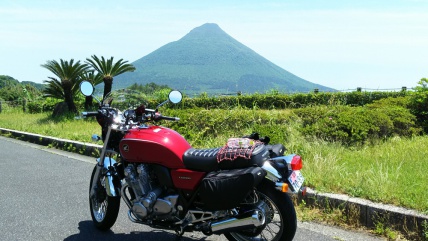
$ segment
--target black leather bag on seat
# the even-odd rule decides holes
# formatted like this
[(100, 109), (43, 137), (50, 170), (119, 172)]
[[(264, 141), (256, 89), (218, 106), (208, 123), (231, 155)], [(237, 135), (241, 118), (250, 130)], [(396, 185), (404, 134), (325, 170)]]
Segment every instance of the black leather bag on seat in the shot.
[(266, 174), (264, 170), (259, 167), (248, 167), (250, 168), (218, 171), (208, 173), (206, 177), (202, 180), (199, 192), (199, 197), (206, 210), (225, 210), (237, 207), (245, 198), (263, 179)]

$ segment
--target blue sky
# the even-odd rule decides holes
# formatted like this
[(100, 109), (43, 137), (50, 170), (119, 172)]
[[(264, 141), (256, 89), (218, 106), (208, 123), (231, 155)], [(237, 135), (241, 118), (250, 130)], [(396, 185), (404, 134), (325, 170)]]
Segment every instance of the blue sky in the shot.
[(195, 0), (166, 1), (124, 0), (120, 1), (80, 0), (67, 1), (61, 0), (1, 0), (0, 5), (0, 75), (9, 75), (21, 81), (41, 82), (53, 74), (39, 66), (49, 60), (84, 60), (94, 54), (107, 57), (121, 58), (132, 62), (148, 54), (167, 43), (178, 40), (194, 28), (206, 23), (217, 23), (225, 32), (277, 65), (298, 76), (315, 83), (341, 90), (359, 87), (374, 89), (387, 89), (416, 86), (420, 79), (428, 76), (428, 0), (363, 0), (359, 1), (311, 0), (288, 1), (284, 0), (209, 1)]

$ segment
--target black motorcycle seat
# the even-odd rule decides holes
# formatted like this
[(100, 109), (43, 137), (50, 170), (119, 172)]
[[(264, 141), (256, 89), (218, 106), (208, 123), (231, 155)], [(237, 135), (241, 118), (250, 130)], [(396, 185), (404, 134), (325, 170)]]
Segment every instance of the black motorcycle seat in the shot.
[(207, 172), (218, 170), (219, 168), (218, 166), (217, 155), (221, 147), (218, 148), (200, 149), (189, 148), (183, 155), (183, 160), (185, 167), (191, 170)]

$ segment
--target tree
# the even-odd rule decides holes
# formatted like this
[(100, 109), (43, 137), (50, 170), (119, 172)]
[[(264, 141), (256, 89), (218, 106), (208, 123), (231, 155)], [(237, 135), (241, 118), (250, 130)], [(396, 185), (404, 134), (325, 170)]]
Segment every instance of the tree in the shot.
[(165, 85), (159, 85), (153, 82), (143, 85), (135, 83), (127, 88), (128, 89), (136, 91), (143, 93), (147, 95), (151, 95), (156, 92), (160, 90), (165, 89), (171, 90), (171, 88), (169, 86)]
[(102, 75), (104, 84), (104, 89), (103, 98), (109, 93), (111, 92), (113, 81), (113, 77), (121, 74), (127, 72), (133, 72), (135, 69), (135, 67), (122, 59), (119, 60), (115, 63), (113, 63), (113, 57), (106, 60), (102, 56), (100, 60), (96, 55), (91, 55), (92, 59), (87, 58), (86, 61), (92, 68)]
[(41, 66), (47, 69), (53, 73), (57, 78), (48, 76), (49, 80), (44, 81), (47, 85), (46, 89), (43, 90), (45, 97), (51, 97), (55, 98), (64, 99), (64, 101), (67, 105), (69, 111), (77, 113), (77, 109), (74, 103), (74, 99), (73, 98), (79, 89), (79, 85), (81, 81), (81, 77), (83, 74), (89, 67), (87, 64), (81, 64), (80, 61), (74, 62), (74, 59), (72, 59), (68, 62), (60, 59), (60, 63), (54, 60), (49, 61)]

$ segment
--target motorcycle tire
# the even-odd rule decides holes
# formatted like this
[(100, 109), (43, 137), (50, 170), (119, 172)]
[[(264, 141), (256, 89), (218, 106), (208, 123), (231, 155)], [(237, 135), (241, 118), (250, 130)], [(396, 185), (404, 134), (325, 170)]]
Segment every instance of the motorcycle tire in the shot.
[(263, 181), (256, 191), (260, 199), (268, 205), (269, 211), (266, 215), (266, 224), (263, 228), (263, 230), (258, 230), (256, 236), (252, 235), (255, 230), (242, 231), (226, 233), (224, 234), (229, 241), (248, 241), (255, 240), (278, 241), (290, 241), (294, 238), (297, 227), (297, 219), (294, 205), (288, 194), (277, 191), (273, 186), (272, 183), (268, 183), (267, 181)]
[(107, 196), (105, 189), (101, 184), (100, 180), (98, 180), (97, 188), (98, 187), (97, 201), (96, 198), (91, 198), (90, 194), (91, 190), (91, 186), (96, 170), (96, 166), (95, 166), (92, 173), (90, 182), (89, 195), (89, 200), (91, 216), (94, 224), (96, 228), (102, 231), (109, 230), (114, 224), (117, 218), (119, 212), (120, 204), (120, 197), (113, 197)]

